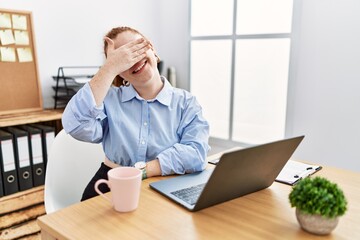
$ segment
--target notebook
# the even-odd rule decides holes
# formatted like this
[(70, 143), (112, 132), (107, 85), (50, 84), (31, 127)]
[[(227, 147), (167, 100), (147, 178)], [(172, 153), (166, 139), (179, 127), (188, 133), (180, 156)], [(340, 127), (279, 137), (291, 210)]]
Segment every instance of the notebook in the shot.
[(291, 138), (229, 152), (223, 154), (215, 168), (206, 170), (199, 172), (178, 176), (172, 178), (150, 183), (150, 187), (191, 211), (196, 211), (230, 200), (267, 188), (271, 185), (305, 136), (299, 136)]

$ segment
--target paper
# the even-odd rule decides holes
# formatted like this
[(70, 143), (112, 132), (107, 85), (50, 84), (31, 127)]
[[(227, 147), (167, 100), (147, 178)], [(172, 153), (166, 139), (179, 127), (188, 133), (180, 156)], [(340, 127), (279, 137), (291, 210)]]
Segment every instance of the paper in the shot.
[(15, 50), (14, 48), (10, 47), (0, 47), (0, 52), (1, 58), (0, 60), (4, 62), (14, 62), (16, 61)]
[(0, 13), (0, 28), (10, 28), (12, 27), (11, 22), (10, 14), (8, 13)]
[(21, 168), (25, 167), (30, 166), (30, 161), (28, 143), (28, 137), (26, 136), (22, 136), (24, 137), (18, 137), (17, 139), (17, 143), (19, 162), (19, 167)]
[(14, 31), (15, 39), (15, 44), (18, 45), (29, 45), (29, 36), (27, 31), (22, 31), (16, 30)]
[(51, 149), (51, 147), (55, 138), (55, 132), (47, 132), (46, 135), (46, 147), (47, 153), (48, 155)]
[(3, 159), (3, 171), (6, 172), (11, 171), (16, 169), (15, 165), (15, 161), (13, 149), (13, 143), (11, 139), (9, 140), (0, 141)]
[(39, 134), (33, 134), (35, 135), (31, 135), (31, 140), (33, 159), (33, 164), (36, 164), (43, 163), (43, 154), (42, 150), (41, 135)]
[(14, 44), (15, 42), (14, 36), (12, 30), (10, 29), (6, 29), (8, 30), (0, 30), (0, 37), (1, 45), (5, 45)]
[(14, 29), (27, 30), (27, 20), (25, 15), (19, 15), (13, 14), (12, 17), (13, 27)]
[(76, 77), (75, 76), (74, 81), (79, 84), (84, 84), (88, 82), (92, 79), (90, 75), (89, 77)]
[(301, 162), (290, 160), (289, 160), (283, 168), (278, 176), (277, 175), (276, 181), (292, 185), (296, 184), (298, 181), (309, 176), (313, 174), (321, 169), (321, 166), (306, 164)]
[(32, 62), (33, 60), (32, 56), (32, 52), (30, 48), (17, 48), (17, 52), (19, 60), (19, 62)]

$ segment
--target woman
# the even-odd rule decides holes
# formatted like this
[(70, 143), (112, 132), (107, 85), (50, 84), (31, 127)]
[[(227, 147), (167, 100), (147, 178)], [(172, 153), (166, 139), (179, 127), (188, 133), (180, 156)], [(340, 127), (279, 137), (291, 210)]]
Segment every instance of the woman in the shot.
[[(106, 157), (100, 168), (86, 188), (82, 197), (82, 201), (97, 195), (94, 189), (94, 185), (97, 180), (102, 178), (107, 179), (107, 173), (111, 168), (121, 166), (135, 166), (143, 171), (143, 178), (161, 175), (180, 174), (202, 171), (207, 166), (206, 158), (209, 147), (208, 143), (209, 129), (208, 122), (203, 118), (201, 107), (196, 100), (189, 92), (172, 87), (166, 79), (160, 75), (157, 66), (159, 59), (151, 43), (140, 33), (136, 30), (128, 27), (119, 27), (111, 30), (104, 38), (105, 62), (90, 82), (84, 85), (69, 102), (63, 114), (62, 122), (65, 131), (75, 138), (83, 141), (97, 143), (102, 142), (103, 147)], [(114, 80), (122, 82), (122, 86), (118, 87), (112, 85)], [(106, 185), (102, 184), (99, 189), (104, 192), (109, 191)]]

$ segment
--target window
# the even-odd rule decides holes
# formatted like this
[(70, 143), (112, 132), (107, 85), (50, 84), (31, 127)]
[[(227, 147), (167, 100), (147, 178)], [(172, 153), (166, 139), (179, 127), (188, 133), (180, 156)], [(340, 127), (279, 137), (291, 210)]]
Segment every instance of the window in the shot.
[(265, 142), (284, 137), (285, 127), (287, 87), (290, 50), (290, 39), (293, 2), (288, 0), (192, 0), (191, 3), (190, 90), (198, 99), (210, 124), (210, 135), (213, 137), (253, 144)]

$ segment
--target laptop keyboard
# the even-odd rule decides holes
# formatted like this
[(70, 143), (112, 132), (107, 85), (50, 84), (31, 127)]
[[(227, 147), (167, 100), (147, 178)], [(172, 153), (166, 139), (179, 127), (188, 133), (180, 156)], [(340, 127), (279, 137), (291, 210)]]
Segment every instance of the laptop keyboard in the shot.
[(205, 185), (205, 183), (197, 185), (191, 187), (182, 189), (172, 192), (170, 193), (177, 197), (181, 199), (191, 205), (194, 205), (197, 201)]

